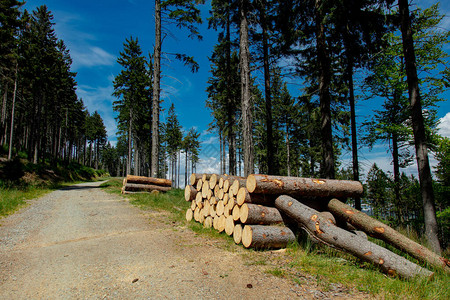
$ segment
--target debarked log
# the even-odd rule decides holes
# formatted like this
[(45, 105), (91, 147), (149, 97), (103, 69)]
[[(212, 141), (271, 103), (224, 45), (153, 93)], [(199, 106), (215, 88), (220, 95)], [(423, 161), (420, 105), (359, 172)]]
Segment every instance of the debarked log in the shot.
[(155, 185), (137, 184), (127, 183), (124, 190), (127, 191), (146, 191), (148, 192), (156, 190), (156, 191), (165, 192), (171, 190), (171, 187), (159, 186)]
[(287, 227), (276, 226), (254, 225), (245, 225), (242, 234), (242, 242), (245, 248), (285, 248), (288, 243), (295, 241), (295, 236), (293, 232)]
[(448, 273), (450, 273), (450, 261), (438, 255), (427, 248), (411, 240), (389, 226), (377, 220), (372, 218), (366, 214), (351, 207), (343, 203), (337, 199), (333, 199), (329, 201), (328, 206), (329, 211), (339, 218), (346, 221), (355, 227), (365, 232), (371, 236), (380, 239), (397, 248), (405, 252), (423, 262), (429, 263), (433, 266), (444, 270)]
[(126, 183), (142, 184), (155, 185), (170, 187), (171, 187), (172, 183), (172, 181), (167, 179), (148, 177), (132, 175), (127, 175), (126, 179)]
[(319, 179), (265, 175), (257, 175), (253, 174), (248, 176), (246, 184), (249, 193), (268, 194), (315, 197), (350, 197), (361, 196), (363, 192), (363, 187), (361, 183), (357, 181), (341, 180)]
[(278, 209), (274, 207), (270, 207), (248, 203), (244, 203), (240, 208), (240, 219), (241, 223), (246, 224), (256, 224), (263, 225), (276, 224), (283, 223), (283, 219)]
[(283, 195), (276, 199), (275, 204), (278, 209), (300, 224), (312, 237), (323, 243), (339, 250), (347, 252), (363, 260), (374, 264), (381, 268), (385, 273), (392, 276), (397, 275), (404, 278), (412, 278), (418, 276), (425, 276), (429, 277), (433, 275), (432, 272), (417, 265), (404, 258), (355, 234), (349, 232), (332, 224), (320, 215), (319, 212), (303, 204), (291, 197)]

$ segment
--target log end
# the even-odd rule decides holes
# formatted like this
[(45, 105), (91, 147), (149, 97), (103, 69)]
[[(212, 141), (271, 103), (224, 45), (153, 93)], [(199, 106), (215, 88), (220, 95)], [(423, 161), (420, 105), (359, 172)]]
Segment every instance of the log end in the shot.
[(251, 226), (245, 225), (242, 232), (242, 243), (246, 249), (250, 247), (252, 243), (252, 239), (253, 235)]
[(241, 223), (245, 224), (247, 222), (249, 210), (248, 207), (248, 205), (244, 203), (240, 208), (239, 214), (240, 220)]
[(196, 183), (196, 176), (193, 172), (193, 174), (191, 174), (189, 179), (190, 183), (190, 185), (195, 185)]
[(246, 186), (249, 193), (251, 193), (255, 191), (256, 187), (256, 179), (254, 175), (252, 174), (247, 177)]

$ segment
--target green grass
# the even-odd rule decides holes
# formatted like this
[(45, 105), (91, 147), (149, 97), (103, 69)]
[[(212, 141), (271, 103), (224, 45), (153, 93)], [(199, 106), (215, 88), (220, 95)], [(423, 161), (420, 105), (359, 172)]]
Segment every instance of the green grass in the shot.
[(0, 216), (5, 216), (10, 214), (16, 211), (22, 207), (26, 204), (26, 200), (37, 198), (42, 196), (52, 191), (50, 190), (52, 189), (31, 187), (29, 188), (23, 188), (19, 189), (15, 188), (0, 188)]
[[(371, 297), (386, 299), (450, 299), (450, 276), (437, 271), (432, 279), (422, 279), (418, 278), (410, 280), (388, 277), (372, 265), (363, 262), (352, 256), (332, 249), (323, 245), (314, 244), (307, 238), (303, 238), (298, 242), (290, 244), (284, 254), (272, 256), (263, 251), (244, 250), (244, 259), (248, 265), (260, 265), (265, 268), (265, 272), (275, 276), (289, 278), (300, 285), (305, 275), (315, 278), (321, 289), (325, 291), (332, 284), (338, 283), (350, 289), (368, 293)], [(185, 222), (185, 212), (191, 203), (184, 201), (184, 195), (182, 190), (173, 190), (168, 193), (155, 195), (147, 194), (131, 194), (127, 195), (131, 203), (145, 210), (161, 210), (169, 212), (172, 224), (186, 226), (198, 234), (209, 238), (223, 240), (227, 250), (234, 251), (239, 248), (228, 235), (218, 232), (213, 229), (208, 229), (196, 222)], [(110, 192), (119, 193), (122, 186), (122, 179), (112, 179), (103, 186)]]
[(58, 164), (54, 166), (48, 163), (42, 164), (33, 164), (24, 159), (17, 157), (15, 159), (0, 163), (0, 217), (8, 215), (13, 213), (25, 205), (27, 200), (40, 197), (56, 189), (77, 183), (92, 180), (98, 180), (100, 176), (106, 175), (104, 171), (94, 169), (75, 163), (71, 163), (67, 165)]

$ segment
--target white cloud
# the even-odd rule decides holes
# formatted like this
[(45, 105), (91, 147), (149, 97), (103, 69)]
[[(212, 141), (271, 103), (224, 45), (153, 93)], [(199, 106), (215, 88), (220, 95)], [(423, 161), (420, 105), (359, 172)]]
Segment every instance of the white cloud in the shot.
[(445, 137), (449, 137), (450, 139), (450, 112), (444, 116), (444, 117), (439, 120), (439, 125), (437, 126), (439, 130), (439, 134)]
[(78, 47), (74, 49), (71, 53), (71, 57), (73, 58), (73, 65), (72, 65), (75, 70), (81, 67), (107, 66), (113, 65), (115, 61), (115, 56), (98, 47), (93, 46), (91, 47), (83, 47), (83, 49), (78, 48)]

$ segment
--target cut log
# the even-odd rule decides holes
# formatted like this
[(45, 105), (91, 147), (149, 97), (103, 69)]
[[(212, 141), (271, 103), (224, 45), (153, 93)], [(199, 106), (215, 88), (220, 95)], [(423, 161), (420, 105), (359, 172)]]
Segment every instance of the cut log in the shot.
[(145, 191), (150, 192), (155, 190), (158, 191), (162, 192), (166, 192), (171, 190), (171, 187), (161, 186), (154, 185), (138, 184), (128, 183), (127, 181), (127, 184), (125, 186), (125, 191), (129, 191), (133, 192), (140, 191)]
[(213, 218), (211, 216), (207, 216), (209, 217), (206, 217), (203, 224), (205, 228), (211, 228), (213, 224)]
[(199, 222), (200, 218), (200, 208), (198, 207), (196, 207), (194, 211), (194, 220), (198, 222)]
[(186, 201), (190, 201), (194, 200), (197, 194), (197, 190), (192, 186), (190, 185), (186, 185), (184, 195), (185, 195), (185, 199)]
[(229, 179), (226, 179), (224, 182), (223, 187), (224, 188), (222, 188), (224, 192), (228, 192), (229, 191), (230, 183)]
[(217, 176), (216, 174), (212, 174), (209, 180), (209, 185), (210, 189), (214, 189), (217, 184)]
[(237, 205), (235, 205), (232, 211), (232, 214), (234, 221), (238, 221), (240, 218), (240, 207)]
[(126, 183), (144, 184), (151, 185), (156, 185), (160, 186), (171, 187), (172, 183), (172, 181), (167, 179), (148, 177), (132, 175), (127, 175), (126, 179)]
[(197, 204), (197, 205), (203, 201), (202, 195), (201, 192), (197, 192), (196, 196), (195, 201)]
[(226, 222), (226, 217), (224, 215), (220, 215), (222, 216), (219, 216), (218, 220), (217, 229), (219, 232), (223, 232), (225, 230)]
[(242, 225), (240, 224), (236, 224), (233, 231), (233, 237), (234, 241), (236, 244), (240, 244), (242, 240), (242, 230), (243, 232)]
[(219, 189), (218, 196), (216, 196), (219, 200), (223, 200), (224, 196), (224, 194), (225, 194), (223, 189)]
[(245, 225), (243, 229), (242, 236), (242, 242), (245, 248), (285, 248), (288, 243), (295, 241), (295, 236), (289, 228), (285, 227), (275, 226), (253, 225)]
[(226, 206), (227, 208), (230, 212), (231, 213), (233, 209), (237, 204), (236, 200), (233, 198), (231, 198), (228, 202)]
[(223, 199), (222, 199), (224, 203), (224, 205), (227, 205), (228, 203), (229, 198), (229, 194), (228, 193), (224, 193)]
[(205, 182), (205, 181), (209, 181), (209, 180), (213, 174), (202, 174), (202, 181)]
[(201, 191), (202, 195), (203, 198), (207, 198), (207, 194), (209, 189), (209, 185), (208, 181), (204, 181), (202, 187)]
[(336, 220), (332, 213), (327, 211), (324, 211), (319, 213), (320, 216), (325, 219), (329, 222), (334, 225), (336, 225)]
[(196, 185), (199, 179), (200, 181), (202, 177), (202, 174), (198, 174), (194, 173), (190, 175), (190, 180), (189, 178), (190, 184), (190, 185), (195, 186), (196, 186)]
[(213, 217), (213, 228), (217, 230), (218, 230), (218, 226), (219, 216), (215, 215), (217, 216)]
[(362, 230), (371, 236), (380, 239), (397, 248), (405, 252), (419, 260), (428, 263), (437, 268), (445, 270), (448, 273), (450, 273), (450, 261), (438, 255), (427, 248), (413, 241), (387, 225), (377, 220), (372, 218), (364, 213), (349, 206), (336, 199), (332, 199), (328, 204), (328, 209), (337, 217), (349, 223), (358, 229)]
[(226, 216), (225, 229), (225, 233), (230, 236), (232, 235), (234, 230), (235, 224), (232, 216), (228, 216), (227, 218)]
[(201, 192), (202, 190), (203, 185), (203, 181), (200, 179), (199, 179), (196, 184), (196, 188), (198, 192)]
[(214, 205), (210, 205), (209, 214), (213, 217), (215, 217), (217, 215), (216, 210), (216, 206)]
[(247, 179), (243, 177), (234, 177), (230, 179), (230, 181), (231, 185), (229, 189), (229, 193), (233, 196), (236, 196), (238, 192), (241, 187), (246, 187), (246, 183)]
[(203, 208), (201, 210), (200, 208), (199, 215), (199, 220), (198, 222), (203, 224), (205, 219)]
[(188, 208), (186, 211), (186, 219), (187, 221), (191, 221), (193, 218), (193, 212), (191, 208)]
[(210, 203), (210, 204), (215, 205), (217, 204), (217, 200), (216, 197), (212, 196), (210, 200), (209, 199)]
[(278, 224), (283, 223), (283, 219), (278, 209), (274, 207), (269, 207), (253, 204), (248, 203), (244, 203), (240, 208), (240, 222), (244, 224), (256, 224), (263, 225)]
[(241, 204), (248, 203), (259, 204), (269, 206), (273, 206), (276, 198), (276, 195), (261, 194), (250, 194), (247, 189), (248, 188), (242, 187), (241, 187), (238, 192), (236, 198), (238, 206), (239, 205), (243, 205)]
[(220, 202), (219, 200), (216, 206), (216, 211), (217, 215), (221, 216), (222, 214), (223, 216), (225, 208), (222, 199)]
[(208, 188), (207, 193), (206, 199), (209, 200), (210, 200), (213, 195), (213, 192), (210, 188), (209, 190)]
[(195, 201), (192, 201), (191, 204), (191, 210), (196, 210), (194, 209), (198, 206), (197, 205)]
[(217, 184), (216, 187), (214, 189), (214, 195), (217, 199), (219, 192), (220, 188)]
[(209, 215), (210, 211), (210, 206), (211, 206), (209, 202), (210, 201), (204, 201), (204, 208), (203, 206), (204, 211), (204, 215), (205, 217)]
[(246, 186), (249, 193), (258, 193), (282, 195), (317, 197), (354, 197), (361, 196), (363, 192), (363, 187), (361, 183), (357, 181), (322, 179), (317, 179), (279, 176), (263, 175), (249, 175), (247, 179)]
[(418, 276), (433, 276), (432, 272), (419, 266), (400, 256), (359, 236), (349, 232), (332, 224), (321, 216), (317, 211), (303, 204), (291, 197), (282, 195), (276, 199), (275, 204), (278, 209), (296, 221), (314, 238), (319, 241), (342, 251), (350, 253), (363, 260), (374, 264), (389, 275), (398, 275), (404, 278), (412, 278)]

